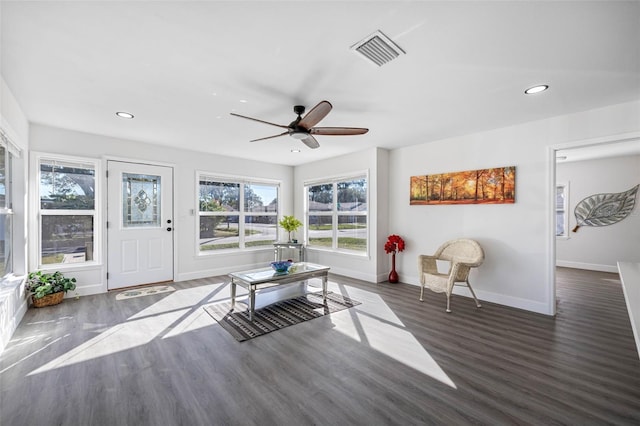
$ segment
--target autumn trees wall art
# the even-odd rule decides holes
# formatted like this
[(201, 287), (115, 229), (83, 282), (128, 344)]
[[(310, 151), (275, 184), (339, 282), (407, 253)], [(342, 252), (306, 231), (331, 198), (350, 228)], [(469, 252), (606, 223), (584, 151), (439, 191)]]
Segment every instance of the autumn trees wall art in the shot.
[(410, 182), (410, 205), (457, 204), (499, 204), (515, 202), (515, 166), (447, 173), (428, 175), (412, 176)]

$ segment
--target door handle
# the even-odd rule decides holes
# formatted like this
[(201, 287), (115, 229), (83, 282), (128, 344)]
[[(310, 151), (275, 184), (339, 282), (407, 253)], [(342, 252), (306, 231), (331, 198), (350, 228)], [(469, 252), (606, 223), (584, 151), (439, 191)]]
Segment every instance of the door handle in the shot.
[(172, 228), (171, 227), (167, 227), (167, 231), (172, 231)]

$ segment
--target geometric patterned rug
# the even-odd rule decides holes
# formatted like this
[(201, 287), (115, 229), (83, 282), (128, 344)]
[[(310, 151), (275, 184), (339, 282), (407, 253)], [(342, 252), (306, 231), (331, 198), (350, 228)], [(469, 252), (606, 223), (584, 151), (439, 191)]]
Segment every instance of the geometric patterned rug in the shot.
[[(249, 314), (245, 304), (236, 302), (236, 309), (232, 311), (230, 301), (204, 306), (205, 311), (210, 315), (227, 331), (237, 340), (241, 342), (293, 325), (361, 304), (345, 296), (329, 292), (327, 296), (326, 305), (323, 301), (321, 293), (311, 293), (299, 297), (278, 302), (264, 307), (255, 311), (253, 317), (253, 321), (249, 321)], [(242, 307), (240, 312), (238, 306)]]

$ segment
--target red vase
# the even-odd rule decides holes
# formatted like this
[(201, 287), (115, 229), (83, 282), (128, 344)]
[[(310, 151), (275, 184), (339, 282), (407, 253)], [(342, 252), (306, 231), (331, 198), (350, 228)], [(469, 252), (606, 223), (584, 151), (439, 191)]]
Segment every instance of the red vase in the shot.
[(393, 253), (392, 256), (392, 265), (391, 270), (389, 274), (389, 279), (388, 279), (390, 283), (397, 283), (399, 279), (398, 275), (395, 268), (395, 253)]

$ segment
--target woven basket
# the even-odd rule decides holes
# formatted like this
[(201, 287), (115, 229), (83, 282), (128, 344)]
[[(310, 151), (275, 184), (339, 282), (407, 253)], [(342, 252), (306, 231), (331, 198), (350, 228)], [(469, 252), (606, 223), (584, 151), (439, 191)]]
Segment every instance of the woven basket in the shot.
[(37, 308), (54, 305), (58, 304), (62, 302), (64, 297), (64, 292), (61, 291), (59, 292), (44, 296), (44, 297), (37, 299), (32, 295), (33, 306)]

